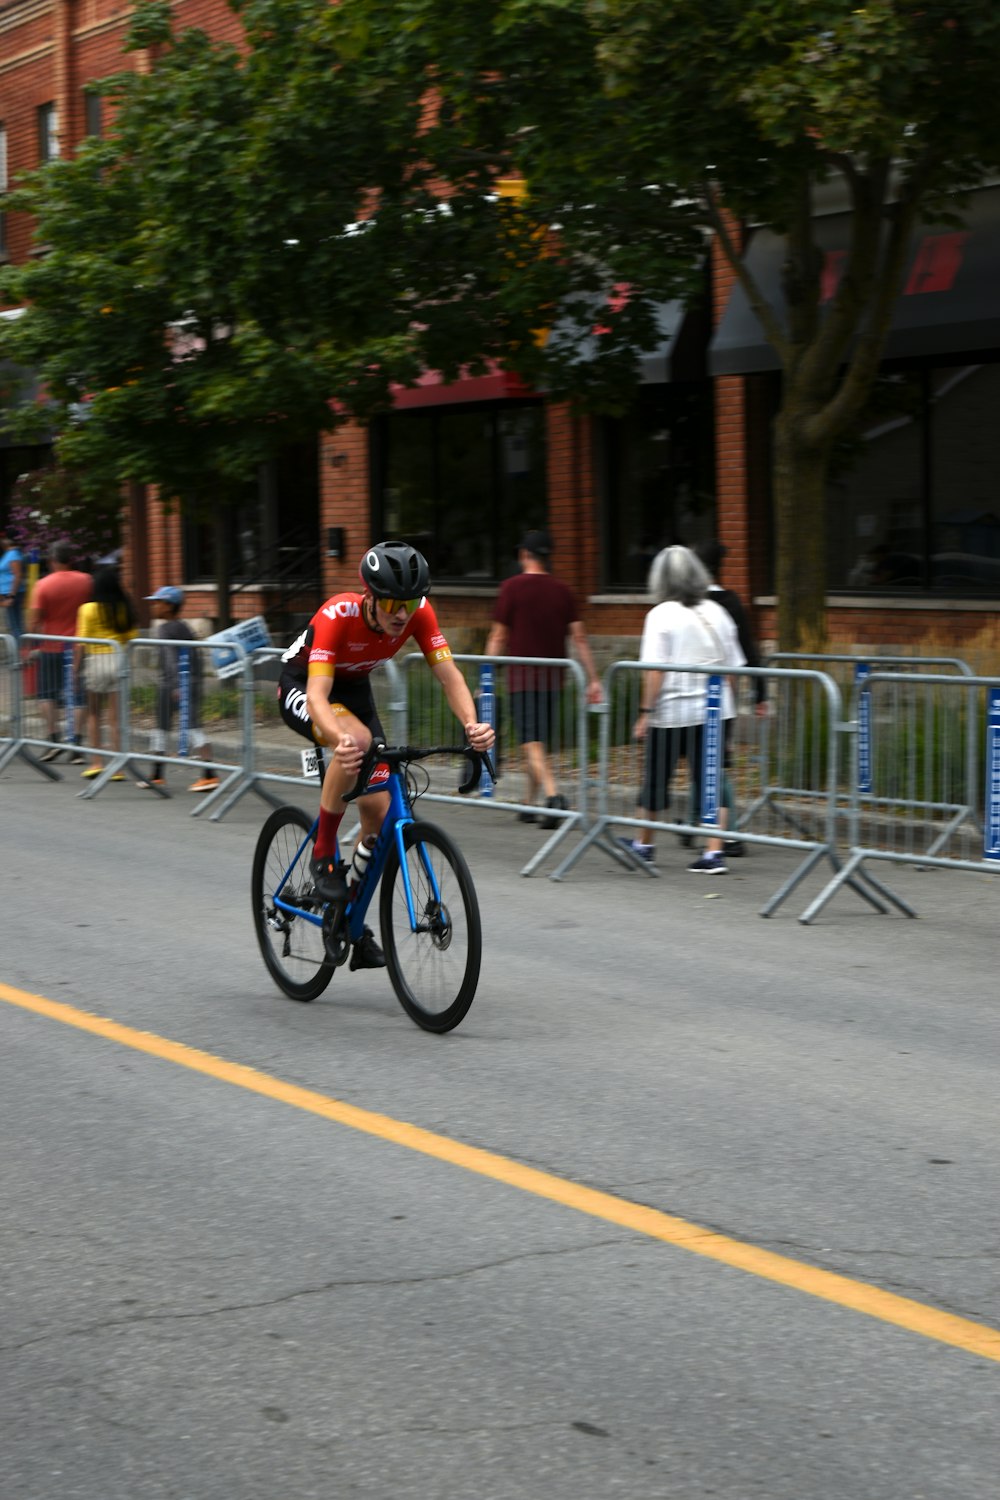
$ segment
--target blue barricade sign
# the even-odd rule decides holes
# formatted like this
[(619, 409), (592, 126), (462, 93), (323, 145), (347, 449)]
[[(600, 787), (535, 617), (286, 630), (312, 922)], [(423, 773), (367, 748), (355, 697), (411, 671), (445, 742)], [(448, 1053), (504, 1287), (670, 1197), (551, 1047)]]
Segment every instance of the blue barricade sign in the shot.
[(66, 643), (63, 648), (62, 656), (63, 676), (63, 701), (65, 725), (64, 735), (66, 743), (73, 743), (75, 739), (75, 726), (76, 710), (75, 697), (74, 648)]
[(861, 793), (872, 793), (871, 736), (871, 694), (866, 684), (871, 671), (870, 664), (865, 662), (858, 662), (855, 667), (855, 680), (858, 690), (858, 788)]
[(703, 741), (702, 793), (701, 822), (709, 826), (718, 826), (723, 769), (722, 677), (714, 674), (707, 679), (706, 712)]
[(179, 704), (178, 755), (183, 758), (189, 756), (189, 733), (191, 726), (191, 648), (181, 648), (178, 652)]
[[(491, 665), (482, 664), (480, 668), (479, 713), (481, 723), (489, 724), (495, 731), (497, 723), (495, 683), (495, 668)], [(481, 772), (479, 786), (479, 795), (489, 799), (494, 796), (494, 783), (484, 767)]]
[(984, 826), (984, 860), (1000, 863), (1000, 689), (993, 688), (989, 690), (986, 736), (986, 780), (984, 804), (985, 811)]

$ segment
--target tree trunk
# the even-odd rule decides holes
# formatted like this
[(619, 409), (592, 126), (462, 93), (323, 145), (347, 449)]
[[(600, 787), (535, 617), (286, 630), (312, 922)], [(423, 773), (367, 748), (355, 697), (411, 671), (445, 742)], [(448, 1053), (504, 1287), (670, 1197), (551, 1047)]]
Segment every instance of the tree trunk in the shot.
[(214, 548), (215, 580), (217, 591), (217, 629), (227, 629), (232, 624), (231, 609), (231, 579), (232, 565), (230, 541), (230, 508), (220, 502), (214, 511), (212, 520)]
[(777, 549), (776, 567), (778, 646), (781, 651), (817, 651), (823, 649), (826, 639), (826, 480), (829, 458), (829, 446), (809, 446), (801, 439), (801, 415), (786, 404), (775, 424), (774, 491)]

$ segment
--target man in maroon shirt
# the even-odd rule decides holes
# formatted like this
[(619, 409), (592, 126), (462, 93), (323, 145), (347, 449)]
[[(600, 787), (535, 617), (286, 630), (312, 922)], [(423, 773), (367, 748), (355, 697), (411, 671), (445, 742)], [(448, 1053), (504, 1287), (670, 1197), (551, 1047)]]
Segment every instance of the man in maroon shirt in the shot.
[[(51, 636), (75, 636), (78, 608), (91, 599), (93, 580), (90, 575), (73, 569), (73, 551), (69, 542), (59, 541), (53, 545), (49, 556), (50, 572), (36, 584), (31, 596), (28, 618), (29, 632)], [(57, 711), (63, 700), (65, 642), (54, 641), (41, 647), (38, 662), (38, 682), (37, 695), (45, 710), (47, 738), (54, 742), (57, 738)], [(61, 753), (54, 744), (39, 757), (44, 760), (54, 760)]]
[[(565, 658), (569, 638), (588, 677), (587, 698), (592, 703), (601, 701), (602, 692), (573, 590), (546, 570), (552, 547), (547, 532), (529, 530), (518, 547), (519, 574), (501, 584), (486, 649), (488, 655), (546, 658)], [(528, 779), (526, 802), (531, 806), (544, 797), (547, 808), (566, 809), (566, 799), (559, 794), (547, 749), (560, 725), (562, 669), (511, 665), (506, 672), (512, 720), (524, 753)], [(542, 818), (542, 827), (555, 828), (560, 821), (556, 815)], [(527, 810), (518, 815), (523, 822), (535, 822), (535, 814)]]

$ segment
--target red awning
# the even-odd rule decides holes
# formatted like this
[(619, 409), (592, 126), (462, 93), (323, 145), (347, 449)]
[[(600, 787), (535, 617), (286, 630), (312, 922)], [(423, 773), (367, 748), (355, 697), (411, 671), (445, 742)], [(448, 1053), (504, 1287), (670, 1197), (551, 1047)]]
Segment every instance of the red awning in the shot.
[(514, 373), (503, 370), (495, 362), (491, 362), (488, 371), (482, 375), (465, 377), (446, 384), (438, 372), (428, 371), (421, 376), (415, 386), (407, 387), (394, 384), (391, 388), (395, 409), (401, 410), (475, 402), (530, 398), (538, 395)]

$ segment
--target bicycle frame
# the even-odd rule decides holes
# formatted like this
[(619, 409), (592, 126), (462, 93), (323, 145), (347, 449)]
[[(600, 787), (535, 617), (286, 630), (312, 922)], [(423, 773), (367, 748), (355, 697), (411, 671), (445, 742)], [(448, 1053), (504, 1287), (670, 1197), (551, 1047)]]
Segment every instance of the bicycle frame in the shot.
[[(418, 925), (404, 843), (405, 828), (415, 821), (404, 774), (397, 770), (391, 770), (385, 789), (389, 792), (390, 804), (362, 880), (346, 909), (348, 932), (352, 943), (361, 938), (368, 909), (386, 864), (390, 849), (394, 844), (398, 854), (411, 931), (417, 932)], [(318, 825), (317, 817), (274, 893), (274, 906), (281, 911), (318, 927), (323, 927), (323, 911), (311, 912), (281, 900), (281, 892), (294, 869), (315, 837)], [(420, 857), (436, 901), (440, 901), (440, 892), (435, 874), (426, 851), (421, 846)]]

